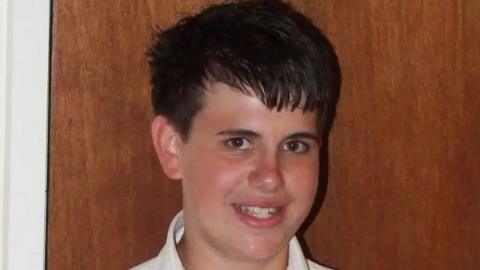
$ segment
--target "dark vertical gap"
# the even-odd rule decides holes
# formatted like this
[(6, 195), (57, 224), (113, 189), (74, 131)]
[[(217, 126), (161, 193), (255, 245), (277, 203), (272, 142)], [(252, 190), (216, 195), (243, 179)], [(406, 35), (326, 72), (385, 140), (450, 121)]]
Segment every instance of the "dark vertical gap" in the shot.
[(49, 50), (48, 79), (48, 103), (47, 108), (48, 112), (47, 123), (47, 170), (46, 197), (45, 230), (44, 263), (44, 269), (47, 270), (48, 268), (48, 257), (49, 223), (49, 216), (50, 200), (49, 196), (50, 184), (50, 172), (51, 168), (50, 163), (50, 157), (51, 149), (50, 145), (51, 139), (51, 129), (52, 101), (52, 75), (53, 53), (53, 28), (54, 6), (54, 0), (50, 0), (50, 5), (49, 31)]

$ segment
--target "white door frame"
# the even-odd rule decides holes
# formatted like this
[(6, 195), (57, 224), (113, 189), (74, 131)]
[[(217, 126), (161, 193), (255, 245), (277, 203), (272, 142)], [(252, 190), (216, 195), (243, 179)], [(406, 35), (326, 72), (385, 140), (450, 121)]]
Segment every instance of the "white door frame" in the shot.
[(9, 270), (31, 270), (44, 269), (45, 259), (47, 181), (48, 129), (49, 65), (50, 27), (51, 0), (0, 0), (0, 233), (0, 269)]

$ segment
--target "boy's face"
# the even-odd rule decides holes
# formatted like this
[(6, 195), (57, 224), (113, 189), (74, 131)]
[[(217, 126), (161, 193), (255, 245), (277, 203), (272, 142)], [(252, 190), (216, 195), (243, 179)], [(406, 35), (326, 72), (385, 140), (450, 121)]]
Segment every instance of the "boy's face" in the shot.
[(317, 190), (319, 157), (318, 152), (319, 147), (316, 112), (303, 112), (299, 109), (293, 110), (270, 110), (258, 99), (233, 90), (223, 83), (214, 83), (207, 92), (204, 106), (194, 119), (188, 141), (179, 143), (179, 174), (183, 182), (183, 207), (185, 215), (185, 235), (187, 240), (228, 257), (239, 260), (252, 261), (269, 259), (286, 254), (289, 242), (310, 211)]

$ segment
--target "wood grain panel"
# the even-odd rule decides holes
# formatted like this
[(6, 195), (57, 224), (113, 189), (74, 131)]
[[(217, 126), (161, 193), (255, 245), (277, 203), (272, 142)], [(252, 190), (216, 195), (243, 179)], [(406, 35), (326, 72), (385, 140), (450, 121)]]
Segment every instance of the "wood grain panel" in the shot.
[[(340, 269), (477, 269), (480, 265), (480, 144), (479, 74), (480, 66), (480, 0), (446, 0), (441, 3), (431, 0), (402, 0), (327, 1), (299, 0), (294, 3), (322, 26), (337, 48), (343, 72), (343, 84), (337, 119), (331, 136), (328, 192), (320, 212), (307, 231), (305, 238), (315, 259)], [(47, 259), (48, 269), (125, 269), (156, 254), (163, 242), (170, 219), (181, 205), (179, 184), (165, 179), (155, 158), (149, 136), (149, 125), (153, 115), (150, 109), (148, 75), (144, 54), (153, 25), (167, 26), (183, 15), (213, 1), (201, 0), (178, 1), (172, 0), (142, 1), (55, 0), (53, 11), (53, 36), (50, 149), (50, 164)]]
[(306, 234), (307, 241), (317, 259), (343, 269), (480, 269), (480, 128), (480, 50), (480, 2), (475, 0), (457, 1), (390, 1), (370, 0), (364, 1), (306, 1), (307, 10), (322, 25), (337, 47), (343, 72), (343, 85), (336, 123), (331, 137), (328, 193), (321, 212)]
[(152, 25), (169, 25), (179, 16), (177, 10), (183, 10), (188, 3), (178, 4), (171, 1), (72, 1), (54, 0), (51, 132), (49, 198), (48, 233), (48, 269), (125, 269), (156, 255), (163, 242), (170, 219), (180, 208), (180, 185), (166, 179), (154, 155), (149, 133), (151, 120), (153, 115), (150, 107), (148, 73), (144, 52), (149, 41)]

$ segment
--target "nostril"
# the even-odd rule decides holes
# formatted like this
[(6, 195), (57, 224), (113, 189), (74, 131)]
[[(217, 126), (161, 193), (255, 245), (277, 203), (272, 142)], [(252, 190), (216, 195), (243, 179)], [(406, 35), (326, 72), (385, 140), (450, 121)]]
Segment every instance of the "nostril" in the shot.
[(260, 188), (266, 190), (275, 190), (283, 185), (283, 179), (281, 174), (277, 168), (262, 168), (264, 169), (259, 169), (251, 172), (249, 176), (249, 184), (254, 187)]

